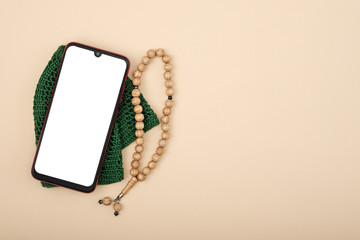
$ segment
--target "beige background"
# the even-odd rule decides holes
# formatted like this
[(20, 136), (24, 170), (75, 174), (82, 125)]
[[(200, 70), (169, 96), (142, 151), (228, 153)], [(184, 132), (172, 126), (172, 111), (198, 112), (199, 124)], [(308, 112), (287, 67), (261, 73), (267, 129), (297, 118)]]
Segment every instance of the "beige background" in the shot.
[[(0, 82), (1, 125), (0, 154), (0, 239), (275, 239), (360, 239), (360, 1), (113, 1), (0, 1)], [(29, 175), (36, 144), (33, 129), (32, 102), (37, 81), (57, 45), (77, 41), (126, 55), (132, 61), (132, 71), (148, 48), (164, 47), (173, 58), (176, 86), (175, 105), (171, 126), (171, 138), (165, 155), (158, 167), (145, 182), (136, 186), (123, 200), (124, 209), (116, 219), (111, 209), (97, 204), (98, 199), (107, 195), (113, 196), (121, 190), (125, 182), (99, 187), (90, 195), (60, 188), (45, 189)], [(156, 60), (145, 74), (141, 89), (153, 108), (160, 114), (165, 99), (160, 60)], [(146, 134), (145, 159), (149, 159), (160, 133), (158, 128)], [(123, 152), (127, 180), (133, 145)]]

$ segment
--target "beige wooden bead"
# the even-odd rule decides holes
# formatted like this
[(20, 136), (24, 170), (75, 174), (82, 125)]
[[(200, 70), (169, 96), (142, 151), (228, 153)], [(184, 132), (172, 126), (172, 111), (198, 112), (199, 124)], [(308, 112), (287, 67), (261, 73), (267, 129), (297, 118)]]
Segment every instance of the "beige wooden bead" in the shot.
[(164, 139), (165, 140), (169, 139), (170, 135), (169, 132), (162, 132), (161, 136), (163, 140)]
[(148, 175), (151, 173), (151, 169), (148, 167), (144, 167), (142, 171), (143, 174)]
[(170, 127), (168, 124), (162, 124), (161, 129), (165, 132), (169, 131)]
[(135, 120), (139, 122), (143, 121), (144, 119), (144, 115), (142, 113), (139, 113), (135, 114)]
[(141, 163), (137, 160), (133, 160), (131, 163), (131, 166), (136, 169), (139, 168), (140, 164)]
[(135, 132), (135, 136), (138, 137), (143, 137), (144, 135), (144, 131), (142, 130), (136, 130)]
[(121, 204), (119, 203), (114, 203), (113, 207), (114, 211), (118, 211), (117, 212), (121, 210)]
[(167, 107), (166, 106), (163, 110), (163, 114), (166, 116), (170, 115), (171, 113), (171, 108)]
[(162, 147), (157, 147), (156, 152), (158, 155), (162, 155), (164, 153), (165, 149)]
[(139, 71), (144, 72), (146, 69), (146, 65), (142, 63), (138, 65), (138, 69)]
[(133, 176), (134, 176), (138, 175), (139, 171), (138, 169), (134, 168), (133, 167), (130, 171), (130, 175)]
[(156, 153), (152, 155), (152, 161), (156, 162), (155, 163), (160, 161), (160, 155), (159, 155)]
[(172, 69), (172, 64), (170, 63), (166, 63), (164, 66), (164, 70), (167, 71), (171, 71)]
[(132, 96), (135, 97), (139, 97), (140, 95), (140, 90), (138, 89), (133, 89), (132, 92)]
[(173, 102), (174, 104), (173, 100), (166, 100), (165, 102), (165, 106), (170, 108), (173, 107)]
[(165, 54), (165, 51), (163, 49), (159, 48), (156, 50), (156, 56), (161, 57)]
[(141, 159), (141, 154), (136, 152), (133, 154), (133, 159), (137, 161)]
[(168, 89), (169, 88), (173, 87), (173, 81), (171, 80), (167, 80), (165, 81), (165, 85)]
[(148, 164), (148, 166), (151, 170), (152, 169), (156, 168), (156, 163), (154, 161), (150, 161)]
[(134, 85), (140, 86), (141, 84), (141, 79), (139, 78), (134, 78), (133, 82), (132, 80), (133, 84)]
[(133, 105), (135, 106), (140, 104), (141, 102), (140, 98), (138, 97), (133, 97), (132, 100), (131, 99)]
[(167, 88), (166, 91), (166, 95), (171, 96), (175, 95), (174, 94), (174, 89), (172, 88)]
[(139, 173), (137, 176), (138, 181), (142, 182), (146, 179), (146, 175), (142, 174), (144, 173)]
[(144, 138), (140, 137), (135, 140), (135, 141), (137, 145), (143, 145), (144, 143)]
[(143, 152), (144, 148), (142, 145), (136, 145), (135, 147), (135, 151), (139, 153)]
[(153, 49), (151, 49), (147, 51), (147, 55), (150, 59), (151, 58), (155, 57), (156, 53)]
[(134, 112), (137, 113), (141, 113), (143, 109), (141, 105), (136, 105), (134, 108)]
[(148, 56), (144, 56), (142, 59), (142, 63), (146, 65), (150, 63), (150, 58)]
[(133, 76), (136, 78), (140, 78), (141, 76), (142, 75), (140, 71), (136, 70), (135, 72), (134, 70)]
[(140, 129), (140, 130), (144, 129), (144, 123), (142, 122), (136, 122), (135, 127), (137, 128), (135, 129)]
[(164, 79), (169, 80), (173, 79), (172, 78), (172, 76), (171, 72), (165, 72), (163, 76), (164, 76)]
[(171, 60), (170, 56), (166, 55), (165, 54), (162, 58), (162, 61), (165, 63), (169, 63)]
[(160, 147), (165, 147), (166, 145), (166, 140), (162, 139), (160, 139), (158, 143)]
[(170, 116), (162, 116), (161, 118), (161, 122), (164, 123), (169, 123), (170, 121)]
[(110, 205), (112, 201), (110, 197), (106, 197), (102, 200), (104, 205)]

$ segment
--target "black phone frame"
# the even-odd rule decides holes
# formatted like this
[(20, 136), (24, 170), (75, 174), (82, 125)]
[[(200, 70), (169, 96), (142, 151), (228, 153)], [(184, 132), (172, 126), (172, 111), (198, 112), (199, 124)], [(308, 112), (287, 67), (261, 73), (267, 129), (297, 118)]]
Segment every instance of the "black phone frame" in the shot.
[[(130, 61), (124, 56), (111, 52), (101, 49), (86, 45), (76, 42), (69, 42), (65, 47), (60, 64), (54, 86), (43, 125), (36, 150), (36, 151), (32, 166), (31, 173), (34, 178), (38, 180), (58, 186), (60, 186), (71, 189), (86, 193), (89, 193), (95, 190), (98, 182), (100, 172), (108, 145), (116, 117), (118, 113), (118, 108), (121, 101), (129, 71), (130, 65)], [(101, 156), (95, 176), (93, 183), (89, 186), (85, 186), (75, 183), (64, 180), (39, 173), (35, 169), (36, 160), (38, 155), (39, 150), (42, 140), (43, 133), (47, 123), (48, 115), (50, 111), (54, 95), (65, 57), (67, 49), (71, 46), (74, 46), (86, 49), (94, 52), (97, 51), (101, 52), (103, 54), (118, 58), (124, 60), (126, 64), (126, 68), (121, 87), (119, 91), (112, 118), (105, 141)]]

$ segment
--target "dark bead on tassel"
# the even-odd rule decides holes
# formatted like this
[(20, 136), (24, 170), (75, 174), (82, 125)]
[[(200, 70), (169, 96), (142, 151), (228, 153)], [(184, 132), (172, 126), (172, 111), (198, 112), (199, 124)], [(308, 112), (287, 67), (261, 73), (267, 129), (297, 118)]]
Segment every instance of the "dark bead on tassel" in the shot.
[(103, 200), (99, 200), (98, 203), (101, 204), (103, 203)]
[(171, 100), (172, 100), (172, 96), (168, 96), (168, 99)]
[(134, 89), (138, 89), (138, 85), (136, 85), (135, 84)]
[(114, 214), (116, 216), (118, 216), (119, 212), (117, 211), (115, 211)]

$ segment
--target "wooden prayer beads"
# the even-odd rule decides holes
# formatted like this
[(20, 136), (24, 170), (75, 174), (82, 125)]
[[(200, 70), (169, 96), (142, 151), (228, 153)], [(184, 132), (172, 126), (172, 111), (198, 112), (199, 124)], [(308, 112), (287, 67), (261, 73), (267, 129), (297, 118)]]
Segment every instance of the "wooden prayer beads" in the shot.
[[(169, 123), (173, 105), (174, 103), (172, 99), (174, 94), (172, 75), (171, 71), (173, 67), (171, 63), (171, 57), (165, 54), (163, 49), (160, 48), (156, 50), (151, 49), (147, 51), (147, 56), (143, 57), (141, 62), (133, 73), (134, 78), (132, 82), (134, 86), (132, 93), (132, 103), (134, 107), (135, 117), (136, 122), (135, 124), (136, 132), (135, 130), (136, 142), (135, 151), (133, 155), (133, 160), (131, 163), (131, 167), (130, 174), (132, 177), (119, 195), (115, 198), (113, 207), (115, 216), (118, 215), (121, 208), (119, 201), (136, 183), (145, 181), (147, 176), (155, 169), (157, 164), (160, 160), (160, 156), (164, 154), (166, 143), (170, 136), (169, 132), (170, 128)], [(164, 72), (163, 76), (165, 80), (165, 83), (167, 99), (165, 102), (165, 106), (163, 109), (163, 115), (160, 119), (162, 124), (161, 127), (162, 131), (161, 138), (158, 143), (158, 147), (146, 167), (145, 167), (139, 172), (140, 162), (144, 148), (143, 146), (144, 142), (144, 122), (143, 124), (144, 116), (142, 113), (143, 109), (141, 105), (139, 85), (141, 85), (141, 80), (142, 74), (146, 69), (148, 65), (154, 57), (161, 57), (164, 63)], [(106, 197), (98, 202), (105, 205), (110, 205), (112, 201), (109, 197)]]

